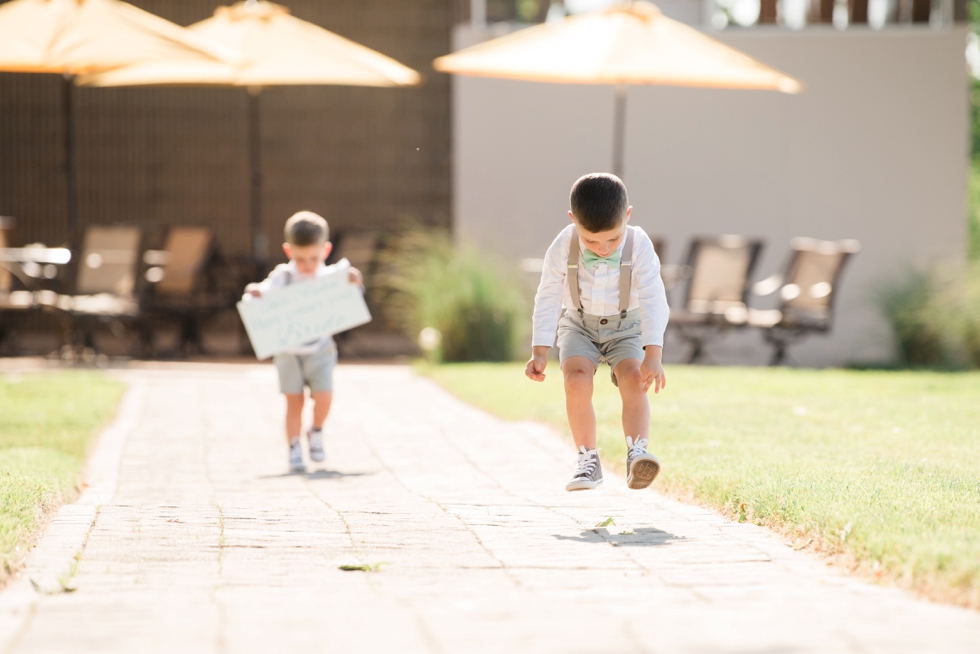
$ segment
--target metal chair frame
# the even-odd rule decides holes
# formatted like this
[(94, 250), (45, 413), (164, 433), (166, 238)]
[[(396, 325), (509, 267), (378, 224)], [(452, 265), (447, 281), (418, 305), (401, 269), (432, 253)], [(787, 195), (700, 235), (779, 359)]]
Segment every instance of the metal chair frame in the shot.
[[(682, 309), (673, 311), (668, 325), (676, 329), (682, 340), (691, 346), (688, 363), (697, 363), (706, 357), (705, 347), (708, 342), (721, 337), (731, 329), (744, 326), (739, 320), (733, 319), (732, 314), (737, 313), (744, 317), (751, 286), (752, 276), (764, 244), (762, 239), (732, 235), (695, 237), (690, 244), (684, 266), (686, 272), (681, 305)], [(711, 247), (734, 251), (741, 250), (746, 251), (747, 256), (744, 274), (731, 286), (736, 289), (735, 297), (723, 300), (713, 300), (709, 298), (692, 298), (695, 282), (698, 278), (704, 247)]]
[[(753, 292), (757, 296), (764, 296), (779, 291), (781, 300), (778, 309), (778, 320), (773, 321), (771, 316), (762, 317), (771, 312), (761, 312), (749, 309), (747, 325), (763, 330), (763, 339), (773, 347), (773, 355), (770, 360), (770, 366), (782, 365), (786, 360), (789, 346), (799, 342), (814, 332), (828, 332), (833, 325), (835, 304), (840, 285), (841, 276), (851, 257), (860, 251), (860, 244), (855, 240), (823, 241), (806, 238), (795, 238), (791, 243), (791, 251), (783, 271), (753, 286), (754, 291), (766, 284), (775, 287), (769, 292)], [(803, 292), (800, 288), (800, 281), (797, 277), (804, 257), (811, 253), (840, 256), (839, 260), (829, 279), (810, 285), (810, 289), (823, 282), (830, 285), (823, 308), (824, 316), (815, 319), (811, 316), (801, 321), (799, 311), (793, 307), (793, 301)], [(787, 289), (792, 289), (792, 293), (786, 293)]]

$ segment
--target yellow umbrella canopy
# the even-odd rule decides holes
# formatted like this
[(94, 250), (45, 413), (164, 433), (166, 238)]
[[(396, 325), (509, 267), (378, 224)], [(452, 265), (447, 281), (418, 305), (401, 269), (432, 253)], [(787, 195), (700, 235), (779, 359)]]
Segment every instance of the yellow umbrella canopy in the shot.
[(288, 9), (270, 2), (251, 0), (228, 7), (218, 7), (213, 17), (192, 25), (188, 29), (205, 39), (234, 49), (244, 55), (244, 61), (237, 66), (163, 59), (84, 78), (83, 84), (99, 86), (194, 84), (256, 86), (289, 85), (350, 85), (384, 87), (417, 85), (423, 80), (417, 72), (384, 55), (313, 24), (291, 16)]
[(347, 85), (380, 87), (413, 86), (423, 82), (419, 73), (384, 55), (313, 24), (291, 16), (287, 8), (262, 0), (249, 0), (227, 7), (219, 7), (211, 18), (192, 25), (188, 29), (200, 37), (240, 52), (244, 58), (236, 65), (212, 62), (194, 62), (164, 58), (83, 77), (82, 84), (96, 86), (171, 85), (229, 85), (250, 87), (248, 113), (251, 178), (250, 220), (254, 253), (257, 261), (264, 262), (266, 246), (261, 227), (261, 166), (259, 90), (264, 86), (289, 85)]
[(644, 0), (638, 0), (619, 6), (590, 12), (552, 24), (547, 23), (482, 43), (436, 59), (433, 64), (435, 70), (455, 74), (553, 83), (610, 84), (617, 86), (613, 146), (613, 172), (622, 177), (624, 165), (626, 97), (626, 86), (632, 84), (767, 90), (797, 93), (804, 87), (799, 81), (662, 14), (658, 7)]
[(802, 91), (800, 82), (683, 24), (666, 17), (651, 3), (639, 0), (626, 5), (582, 14), (555, 24), (546, 23), (435, 59), (434, 69), (447, 73), (557, 83), (614, 84), (618, 85), (649, 84), (720, 88), (774, 90), (790, 93)]
[(83, 74), (161, 58), (177, 61), (195, 61), (209, 63), (237, 60), (234, 51), (215, 45), (177, 25), (119, 0), (14, 0), (0, 6), (0, 71), (13, 72)]

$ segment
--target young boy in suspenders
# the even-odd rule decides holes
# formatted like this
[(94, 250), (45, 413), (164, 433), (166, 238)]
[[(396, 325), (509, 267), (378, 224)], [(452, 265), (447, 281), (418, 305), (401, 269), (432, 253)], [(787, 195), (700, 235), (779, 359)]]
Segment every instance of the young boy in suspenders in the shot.
[(576, 471), (566, 486), (567, 491), (595, 489), (603, 480), (596, 444), (596, 416), (592, 405), (593, 379), (601, 360), (610, 363), (612, 381), (619, 389), (623, 404), (622, 420), (627, 446), (627, 485), (634, 490), (648, 487), (660, 471), (659, 459), (646, 451), (651, 415), (646, 391), (652, 386), (657, 393), (666, 383), (661, 362), (663, 339), (669, 313), (657, 255), (647, 234), (638, 227), (628, 227), (632, 209), (623, 182), (612, 174), (583, 175), (571, 188), (569, 216), (573, 222), (558, 235), (546, 254), (542, 276), (535, 298), (531, 357), (524, 372), (533, 381), (544, 381), (549, 349), (557, 338), (566, 396), (566, 411), (578, 455)]

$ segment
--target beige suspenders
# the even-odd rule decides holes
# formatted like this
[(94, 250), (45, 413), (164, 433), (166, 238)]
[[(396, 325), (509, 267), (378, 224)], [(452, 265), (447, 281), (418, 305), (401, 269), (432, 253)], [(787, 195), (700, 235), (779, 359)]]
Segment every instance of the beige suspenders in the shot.
[(633, 244), (634, 228), (627, 227), (627, 234), (620, 265), (619, 294), (620, 318), (625, 320), (629, 306), (631, 290)]
[(580, 297), (580, 287), (578, 275), (580, 252), (579, 238), (577, 229), (573, 228), (569, 249), (569, 253), (567, 261), (567, 276), (569, 288), (573, 303), (577, 309), (580, 315), (584, 314)]
[[(620, 263), (619, 296), (620, 319), (625, 318), (628, 310), (631, 290), (632, 262), (634, 227), (627, 227), (626, 238)], [(573, 302), (580, 314), (584, 314), (581, 299), (580, 286), (578, 274), (580, 255), (580, 248), (577, 230), (573, 230), (572, 237), (570, 243), (567, 267), (567, 274), (569, 285), (569, 289)]]

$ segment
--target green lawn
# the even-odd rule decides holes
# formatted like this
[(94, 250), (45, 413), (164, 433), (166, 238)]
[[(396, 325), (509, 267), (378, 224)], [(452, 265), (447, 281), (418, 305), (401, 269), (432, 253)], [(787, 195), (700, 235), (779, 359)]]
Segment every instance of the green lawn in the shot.
[[(883, 372), (670, 366), (667, 370), (668, 388), (658, 396), (651, 395), (652, 415), (651, 448), (664, 466), (655, 486), (671, 495), (704, 503), (734, 518), (772, 527), (798, 548), (815, 549), (869, 577), (890, 580), (936, 599), (980, 608), (980, 373)], [(545, 421), (567, 434), (560, 370), (552, 361), (547, 382), (536, 384), (523, 377), (523, 364), (466, 364), (421, 369), (460, 397), (508, 419)], [(623, 471), (625, 451), (620, 424), (621, 404), (604, 365), (597, 376), (595, 399), (603, 463)], [(569, 472), (574, 461), (569, 449)]]
[(11, 376), (0, 375), (0, 564), (0, 581), (4, 580), (22, 561), (48, 516), (64, 502), (76, 496), (78, 479), (91, 439), (113, 414), (123, 390), (123, 385), (95, 372), (64, 371), (53, 373)]

